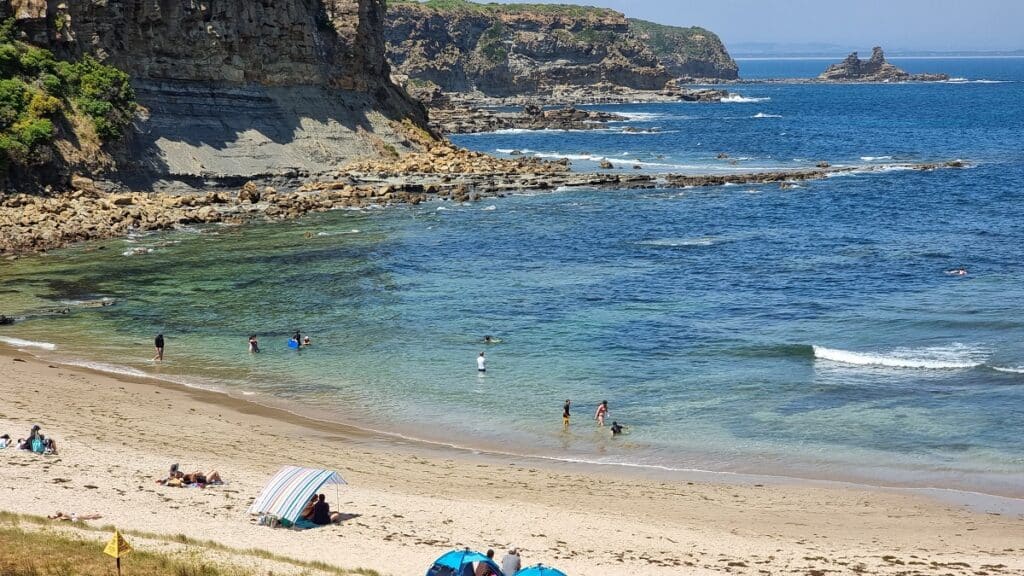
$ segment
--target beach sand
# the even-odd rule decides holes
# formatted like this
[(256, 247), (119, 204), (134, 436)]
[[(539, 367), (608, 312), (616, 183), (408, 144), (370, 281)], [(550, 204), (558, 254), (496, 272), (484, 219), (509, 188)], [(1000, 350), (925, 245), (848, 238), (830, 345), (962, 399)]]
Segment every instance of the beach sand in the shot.
[[(394, 440), (335, 424), (313, 421), (218, 394), (150, 380), (123, 378), (55, 364), (9, 349), (0, 351), (0, 432), (23, 437), (34, 422), (59, 441), (60, 456), (42, 457), (12, 449), (0, 450), (0, 510), (39, 515), (60, 511), (104, 515), (96, 524), (216, 541), (235, 548), (258, 548), (289, 557), (326, 562), (347, 568), (363, 567), (394, 575), (421, 575), (435, 557), (451, 548), (496, 549), (499, 560), (509, 546), (520, 546), (524, 565), (540, 562), (558, 567), (573, 576), (698, 574), (855, 573), (953, 575), (1024, 574), (1024, 516), (974, 511), (916, 493), (793, 481), (756, 483), (655, 476), (537, 460), (482, 455)], [(342, 525), (301, 532), (256, 526), (245, 510), (266, 481), (284, 463), (329, 468), (340, 471), (350, 485), (326, 490), (332, 507), (349, 516)], [(187, 471), (218, 469), (228, 484), (204, 489), (174, 489), (155, 484), (176, 461)]]

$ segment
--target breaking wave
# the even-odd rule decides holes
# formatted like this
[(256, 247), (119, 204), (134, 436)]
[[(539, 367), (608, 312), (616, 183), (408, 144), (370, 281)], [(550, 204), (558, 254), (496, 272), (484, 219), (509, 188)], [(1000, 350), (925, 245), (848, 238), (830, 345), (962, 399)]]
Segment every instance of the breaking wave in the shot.
[(771, 97), (746, 97), (736, 94), (730, 94), (721, 100), (722, 103), (760, 103), (770, 101)]
[(879, 353), (850, 351), (814, 345), (813, 350), (816, 359), (857, 366), (873, 366), (895, 368), (948, 370), (973, 368), (983, 365), (985, 352), (979, 349), (956, 344), (948, 346), (914, 349), (897, 348), (891, 351)]
[(14, 347), (21, 348), (36, 348), (53, 351), (57, 349), (57, 345), (49, 342), (40, 342), (27, 340), (11, 337), (0, 337), (0, 341)]

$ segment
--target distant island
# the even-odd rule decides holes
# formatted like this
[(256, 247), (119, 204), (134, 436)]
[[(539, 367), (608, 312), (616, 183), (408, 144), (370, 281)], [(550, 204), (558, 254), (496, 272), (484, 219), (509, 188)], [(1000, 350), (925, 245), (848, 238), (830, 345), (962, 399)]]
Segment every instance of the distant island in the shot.
[(818, 77), (819, 80), (831, 82), (924, 82), (949, 80), (949, 75), (939, 73), (911, 74), (887, 62), (882, 48), (875, 46), (872, 51), (872, 56), (866, 61), (859, 58), (857, 52), (853, 52), (845, 59), (839, 63), (831, 65)]

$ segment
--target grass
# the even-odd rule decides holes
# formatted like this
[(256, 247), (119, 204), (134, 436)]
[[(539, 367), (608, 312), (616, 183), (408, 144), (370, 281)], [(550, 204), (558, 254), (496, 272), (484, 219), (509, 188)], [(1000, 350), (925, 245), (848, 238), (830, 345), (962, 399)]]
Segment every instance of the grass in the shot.
[[(102, 553), (103, 545), (94, 540), (47, 532), (27, 531), (12, 526), (0, 527), (0, 540), (3, 544), (3, 552), (0, 556), (0, 576), (108, 576), (114, 572), (114, 560)], [(148, 576), (244, 576), (245, 572), (235, 567), (219, 565), (205, 561), (198, 555), (173, 555), (135, 550), (122, 560), (125, 575), (144, 574)]]
[[(111, 558), (102, 554), (103, 546), (92, 540), (30, 529), (24, 530), (20, 525), (69, 527), (85, 532), (112, 534), (116, 528), (112, 525), (96, 526), (80, 523), (72, 525), (54, 522), (43, 517), (0, 511), (0, 576), (111, 576), (114, 564)], [(243, 576), (250, 574), (235, 567), (202, 560), (202, 552), (216, 552), (237, 557), (256, 558), (290, 565), (300, 569), (339, 576), (381, 576), (377, 571), (363, 568), (345, 569), (324, 562), (301, 560), (254, 548), (244, 549), (228, 546), (214, 541), (193, 539), (184, 534), (170, 535), (134, 530), (120, 530), (123, 536), (180, 544), (191, 548), (193, 553), (187, 557), (134, 550), (130, 557), (133, 569), (125, 574), (144, 574), (148, 576)]]

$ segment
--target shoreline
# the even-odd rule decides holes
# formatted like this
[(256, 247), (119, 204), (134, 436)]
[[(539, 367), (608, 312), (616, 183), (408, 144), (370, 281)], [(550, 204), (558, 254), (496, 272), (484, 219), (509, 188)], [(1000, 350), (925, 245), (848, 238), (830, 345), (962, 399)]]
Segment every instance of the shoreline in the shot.
[[(524, 551), (524, 563), (545, 562), (571, 574), (660, 576), (680, 573), (758, 576), (758, 572), (850, 571), (897, 576), (913, 561), (958, 576), (972, 576), (981, 565), (989, 575), (1024, 574), (1024, 516), (977, 512), (918, 494), (833, 485), (826, 487), (793, 482), (723, 483), (720, 478), (686, 481), (604, 468), (432, 449), (417, 443), (385, 440), (342, 425), (321, 423), (210, 392), (75, 370), (4, 351), (0, 358), (8, 367), (0, 376), (0, 391), (6, 399), (0, 426), (15, 434), (37, 422), (60, 443), (60, 456), (43, 457), (14, 450), (0, 451), (7, 474), (0, 476), (0, 510), (41, 516), (55, 511), (104, 515), (96, 524), (190, 538), (348, 567), (361, 566), (396, 575), (420, 574), (433, 559), (451, 548), (504, 549), (515, 545)], [(350, 485), (327, 493), (333, 507), (351, 517), (340, 526), (301, 532), (256, 526), (244, 512), (252, 498), (281, 464), (309, 465), (339, 470)], [(153, 484), (172, 461), (191, 469), (219, 470), (228, 484), (200, 490), (168, 488)]]
[[(811, 486), (827, 489), (849, 489), (923, 495), (936, 501), (968, 508), (976, 512), (1018, 515), (1024, 518), (1024, 491), (1018, 496), (958, 487), (925, 485), (872, 483), (868, 480), (837, 476), (811, 477), (801, 476), (781, 470), (777, 472), (726, 471), (631, 462), (600, 462), (583, 457), (511, 451), (486, 442), (460, 444), (446, 439), (415, 436), (399, 429), (382, 429), (369, 422), (343, 423), (341, 413), (327, 410), (304, 414), (299, 411), (310, 412), (313, 408), (298, 401), (261, 402), (256, 397), (223, 389), (211, 388), (144, 372), (133, 373), (134, 369), (117, 370), (114, 364), (107, 370), (97, 366), (104, 363), (79, 358), (58, 360), (42, 356), (9, 343), (0, 341), (0, 361), (18, 354), (29, 354), (36, 362), (53, 362), (70, 370), (192, 394), (195, 399), (208, 404), (221, 405), (245, 413), (256, 414), (309, 428), (339, 433), (384, 446), (412, 446), (417, 450), (440, 456), (487, 460), (493, 462), (526, 460), (541, 466), (548, 465), (567, 468), (582, 473), (608, 471), (617, 476), (687, 482), (697, 481), (728, 485), (749, 486), (761, 484)], [(39, 349), (52, 352), (50, 348)]]

